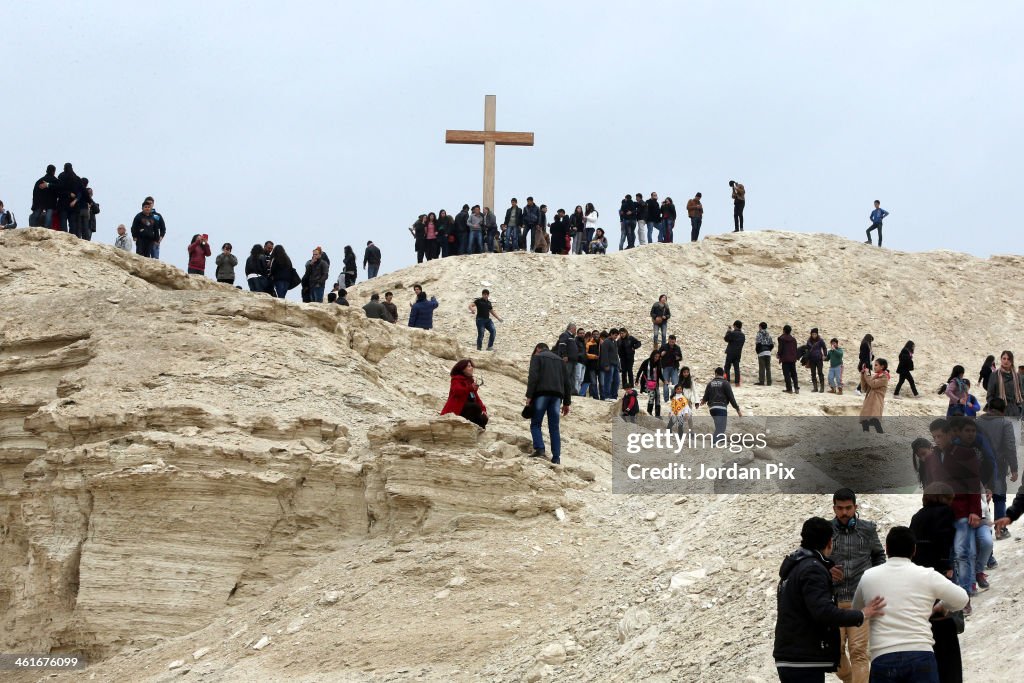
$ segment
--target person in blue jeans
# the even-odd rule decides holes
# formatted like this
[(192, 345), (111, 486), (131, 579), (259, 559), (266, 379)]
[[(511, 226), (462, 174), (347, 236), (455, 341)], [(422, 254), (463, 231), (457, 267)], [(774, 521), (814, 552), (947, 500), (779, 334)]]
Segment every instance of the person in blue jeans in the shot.
[(664, 403), (668, 403), (671, 393), (679, 382), (679, 376), (680, 366), (682, 359), (682, 353), (681, 348), (676, 344), (676, 335), (670, 335), (666, 344), (660, 348), (661, 357), (660, 361), (661, 365), (663, 384)]
[(620, 372), (620, 358), (618, 354), (618, 343), (619, 331), (613, 328), (601, 343), (599, 353), (599, 357), (601, 384), (601, 399), (607, 401), (616, 401), (618, 395)]
[(489, 289), (483, 289), (481, 296), (469, 305), (469, 311), (475, 313), (476, 317), (477, 338), (476, 343), (477, 350), (482, 350), (483, 335), (485, 330), (489, 332), (489, 337), (487, 350), (492, 352), (496, 333), (492, 317), (502, 323), (500, 316), (494, 311), (492, 303), (489, 300)]
[(912, 530), (901, 525), (891, 529), (884, 540), (889, 561), (864, 571), (852, 601), (853, 610), (864, 607), (869, 601), (884, 597), (886, 610), (872, 621), (870, 629), (870, 649), (872, 656), (870, 668), (870, 682), (936, 683), (940, 681), (930, 618), (934, 614), (944, 615), (949, 612), (964, 609), (969, 603), (967, 592), (930, 567), (916, 565), (911, 560), (916, 550), (916, 537)]
[(544, 343), (539, 343), (535, 347), (530, 363), (526, 395), (526, 405), (533, 407), (530, 430), (534, 450), (530, 457), (547, 458), (542, 430), (543, 419), (547, 416), (551, 453), (551, 464), (560, 464), (561, 445), (560, 440), (560, 416), (568, 415), (573, 391), (567, 364)]
[(698, 407), (705, 405), (709, 407), (709, 412), (714, 422), (714, 435), (716, 439), (721, 435), (725, 434), (727, 423), (727, 412), (730, 405), (734, 408), (738, 416), (742, 417), (742, 412), (736, 401), (730, 384), (725, 376), (724, 368), (719, 367), (714, 370), (715, 376), (706, 386), (704, 394)]
[(882, 231), (883, 221), (890, 213), (881, 208), (879, 200), (874, 200), (874, 209), (870, 214), (870, 218), (871, 224), (866, 231), (867, 237), (866, 243), (872, 245), (871, 232), (877, 230), (878, 235), (878, 246), (882, 247)]
[(378, 247), (370, 240), (367, 244), (364, 254), (363, 266), (367, 271), (367, 279), (371, 279), (377, 276), (381, 261), (381, 253)]

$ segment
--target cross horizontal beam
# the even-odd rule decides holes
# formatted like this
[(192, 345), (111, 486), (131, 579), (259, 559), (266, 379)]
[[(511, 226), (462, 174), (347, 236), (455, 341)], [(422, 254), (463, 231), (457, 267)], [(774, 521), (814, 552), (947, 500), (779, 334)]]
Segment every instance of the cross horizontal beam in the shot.
[(490, 142), (500, 145), (525, 146), (534, 146), (534, 133), (530, 132), (475, 131), (465, 130), (447, 130), (445, 142), (449, 144), (483, 144)]

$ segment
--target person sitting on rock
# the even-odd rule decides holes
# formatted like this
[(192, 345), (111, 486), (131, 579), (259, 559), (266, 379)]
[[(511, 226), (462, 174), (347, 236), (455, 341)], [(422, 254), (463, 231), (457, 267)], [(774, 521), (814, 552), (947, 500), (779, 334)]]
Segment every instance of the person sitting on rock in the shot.
[(474, 379), (474, 365), (471, 359), (462, 359), (455, 364), (450, 373), (451, 381), (449, 395), (440, 415), (454, 414), (485, 428), (488, 421), (487, 409), (479, 395), (479, 385)]

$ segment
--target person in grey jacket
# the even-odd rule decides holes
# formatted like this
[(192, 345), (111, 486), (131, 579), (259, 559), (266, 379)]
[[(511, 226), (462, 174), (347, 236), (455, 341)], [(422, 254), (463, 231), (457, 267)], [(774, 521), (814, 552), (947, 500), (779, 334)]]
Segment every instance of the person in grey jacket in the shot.
[[(886, 563), (886, 556), (874, 523), (860, 518), (857, 514), (856, 494), (850, 488), (841, 488), (833, 494), (833, 548), (831, 558), (837, 565), (831, 569), (837, 604), (842, 609), (851, 609), (855, 593), (862, 576), (867, 569)], [(868, 680), (870, 664), (868, 647), (870, 631), (867, 625), (840, 628), (840, 663), (837, 675), (843, 680)]]
[(573, 390), (566, 363), (557, 355), (550, 350), (547, 344), (539, 343), (535, 347), (530, 364), (526, 395), (526, 405), (533, 407), (530, 427), (534, 450), (531, 457), (546, 458), (545, 447), (541, 427), (545, 414), (548, 419), (548, 428), (553, 464), (560, 464), (561, 448), (559, 426), (560, 416), (566, 416), (569, 412)]
[[(996, 470), (992, 485), (992, 495), (994, 518), (998, 519), (1006, 516), (1007, 474), (1012, 482), (1016, 482), (1018, 478), (1018, 459), (1014, 432), (1017, 422), (1005, 417), (1006, 402), (997, 397), (990, 400), (986, 411), (975, 420), (979, 434), (983, 435), (990, 446), (996, 459)], [(1011, 535), (1004, 528), (996, 534), (996, 539), (1005, 539)]]
[(130, 252), (134, 250), (134, 245), (131, 236), (127, 234), (126, 228), (124, 224), (120, 224), (117, 228), (117, 237), (115, 238), (114, 247)]
[(602, 400), (612, 402), (617, 400), (620, 378), (620, 358), (618, 352), (618, 343), (619, 333), (618, 329), (612, 329), (606, 339), (601, 342), (599, 350), (599, 365), (601, 382), (600, 393)]
[(232, 245), (226, 242), (222, 247), (222, 251), (215, 259), (216, 266), (215, 275), (217, 281), (223, 283), (230, 284), (234, 284), (235, 274), (234, 270), (238, 263), (237, 257), (232, 254)]

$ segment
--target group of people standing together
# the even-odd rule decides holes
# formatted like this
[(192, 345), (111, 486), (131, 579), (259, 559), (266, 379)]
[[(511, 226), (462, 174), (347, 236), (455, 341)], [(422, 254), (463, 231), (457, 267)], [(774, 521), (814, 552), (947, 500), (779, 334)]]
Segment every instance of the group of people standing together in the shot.
[[(409, 229), (413, 238), (418, 263), (448, 256), (497, 252), (530, 251), (558, 254), (602, 254), (608, 252), (609, 242), (605, 230), (598, 226), (599, 214), (593, 203), (576, 206), (571, 214), (560, 208), (549, 218), (546, 204), (537, 205), (532, 197), (527, 197), (525, 206), (520, 207), (517, 199), (513, 197), (500, 223), (490, 207), (464, 204), (460, 212), (451, 217), (445, 210), (421, 214)], [(655, 191), (645, 200), (642, 193), (624, 196), (618, 211), (620, 229), (619, 250), (656, 242), (673, 242), (677, 210), (670, 196), (660, 201)], [(698, 192), (687, 204), (686, 209), (691, 225), (691, 241), (698, 240), (703, 218), (702, 194)], [(732, 191), (735, 232), (743, 231), (743, 213), (745, 206), (745, 187), (736, 181), (728, 181)]]

